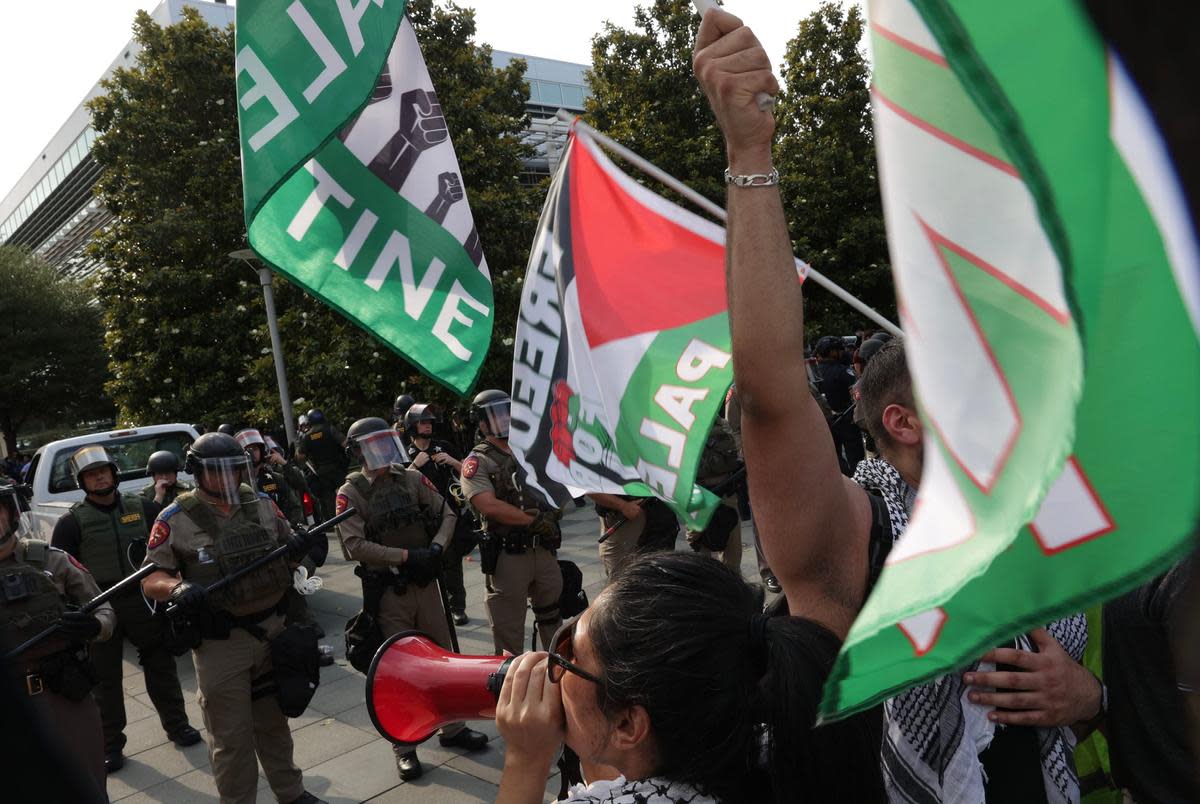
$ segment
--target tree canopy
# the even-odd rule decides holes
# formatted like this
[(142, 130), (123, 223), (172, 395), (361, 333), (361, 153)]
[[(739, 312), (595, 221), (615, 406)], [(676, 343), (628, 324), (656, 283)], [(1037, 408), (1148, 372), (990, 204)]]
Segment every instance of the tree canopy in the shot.
[(106, 417), (112, 405), (103, 396), (106, 358), (100, 312), (92, 302), (92, 292), (85, 284), (60, 280), (51, 265), (23, 248), (0, 245), (0, 334), (0, 426), (10, 452), (16, 449), (18, 432), (28, 423), (36, 421), (47, 424), (82, 418), (95, 419)]

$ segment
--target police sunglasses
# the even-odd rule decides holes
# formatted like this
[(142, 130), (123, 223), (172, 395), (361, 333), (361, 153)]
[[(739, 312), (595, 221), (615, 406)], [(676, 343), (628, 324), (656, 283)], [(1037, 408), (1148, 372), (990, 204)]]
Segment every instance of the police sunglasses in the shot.
[(577, 623), (581, 614), (564, 622), (555, 633), (551, 641), (551, 648), (548, 652), (547, 674), (550, 681), (556, 684), (560, 682), (565, 672), (570, 672), (603, 688), (605, 683), (601, 678), (581, 668), (572, 661), (574, 659), (573, 640)]

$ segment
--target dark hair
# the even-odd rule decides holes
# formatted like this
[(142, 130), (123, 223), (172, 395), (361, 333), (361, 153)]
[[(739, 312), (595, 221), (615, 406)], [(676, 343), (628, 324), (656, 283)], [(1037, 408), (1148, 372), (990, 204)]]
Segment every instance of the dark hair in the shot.
[[(659, 762), (654, 775), (691, 784), (724, 802), (817, 800), (875, 801), (883, 795), (878, 769), (879, 732), (854, 719), (814, 730), (822, 688), (841, 641), (821, 624), (799, 617), (762, 617), (752, 588), (723, 563), (697, 554), (663, 552), (640, 556), (624, 564), (593, 608), (588, 631), (606, 684), (599, 705), (610, 715), (628, 706), (639, 705), (647, 710), (656, 738)], [(765, 770), (756, 767), (760, 751), (757, 724), (765, 724), (770, 737)]]
[(866, 428), (882, 450), (894, 445), (894, 441), (884, 426), (882, 419), (884, 410), (891, 404), (899, 404), (910, 408), (914, 406), (911, 382), (902, 338), (895, 338), (885, 343), (870, 359), (865, 365), (858, 385), (859, 397), (858, 402)]

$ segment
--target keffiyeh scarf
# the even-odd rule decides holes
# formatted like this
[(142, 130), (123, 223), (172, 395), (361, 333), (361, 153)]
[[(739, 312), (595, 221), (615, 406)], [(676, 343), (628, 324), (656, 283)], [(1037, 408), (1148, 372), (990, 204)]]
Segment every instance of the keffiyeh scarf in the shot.
[(568, 793), (566, 804), (718, 804), (716, 800), (698, 791), (689, 785), (658, 778), (629, 781), (622, 776), (614, 780), (601, 780), (587, 786), (575, 785)]
[[(880, 757), (889, 800), (901, 804), (936, 804), (940, 802), (982, 803), (986, 800), (983, 767), (978, 755), (990, 745), (997, 726), (986, 719), (988, 708), (970, 702), (958, 671), (905, 691), (885, 702), (885, 735)], [(1048, 804), (1078, 804), (1080, 797), (1079, 786), (1071, 756), (1076, 739), (1069, 728), (1037, 728), (1044, 786)], [(859, 462), (853, 480), (867, 490), (880, 496), (886, 505), (894, 538), (898, 540), (907, 526), (914, 496), (913, 490), (890, 463), (880, 458)], [(1081, 660), (1087, 641), (1086, 619), (1081, 613), (1052, 622), (1046, 628), (1076, 661)], [(995, 665), (976, 662), (963, 671), (992, 671)], [(1032, 645), (1024, 634), (1016, 639), (1018, 649), (1030, 650)]]

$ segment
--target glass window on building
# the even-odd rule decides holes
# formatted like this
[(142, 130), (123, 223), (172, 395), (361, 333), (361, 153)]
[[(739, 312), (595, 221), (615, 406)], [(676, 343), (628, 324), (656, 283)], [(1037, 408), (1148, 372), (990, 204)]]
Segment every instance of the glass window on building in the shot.
[(563, 102), (563, 98), (561, 89), (561, 85), (553, 82), (542, 82), (542, 102), (547, 103), (553, 106), (561, 106)]
[(582, 108), (584, 98), (583, 87), (575, 85), (561, 84), (562, 98), (562, 102), (564, 106), (574, 108)]

